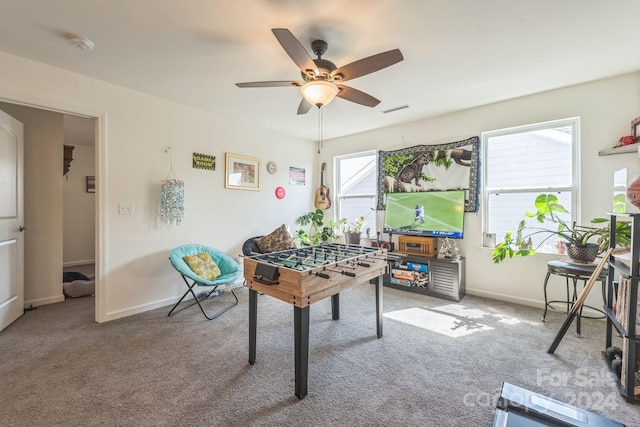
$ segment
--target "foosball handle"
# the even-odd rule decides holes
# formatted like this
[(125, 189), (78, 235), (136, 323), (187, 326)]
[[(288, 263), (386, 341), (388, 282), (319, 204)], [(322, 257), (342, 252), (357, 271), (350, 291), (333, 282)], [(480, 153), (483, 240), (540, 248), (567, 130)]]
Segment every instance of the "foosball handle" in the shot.
[(362, 262), (358, 262), (357, 265), (368, 268), (369, 266), (370, 268), (371, 264)]
[(342, 274), (350, 277), (356, 277), (356, 274), (354, 272), (342, 271)]
[(328, 274), (316, 272), (316, 276), (326, 279), (330, 279), (330, 276)]

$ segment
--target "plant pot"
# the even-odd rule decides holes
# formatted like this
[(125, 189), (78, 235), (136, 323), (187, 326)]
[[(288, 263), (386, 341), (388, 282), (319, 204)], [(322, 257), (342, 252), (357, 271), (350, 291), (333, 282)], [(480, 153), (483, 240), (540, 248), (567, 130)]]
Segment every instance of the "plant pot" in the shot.
[(598, 252), (599, 244), (589, 243), (583, 245), (571, 244), (565, 243), (566, 252), (570, 259), (576, 262), (588, 264), (593, 263), (597, 256)]
[(360, 233), (349, 232), (345, 232), (344, 235), (345, 239), (345, 243), (348, 245), (352, 244), (355, 245), (360, 245), (360, 241), (361, 235)]

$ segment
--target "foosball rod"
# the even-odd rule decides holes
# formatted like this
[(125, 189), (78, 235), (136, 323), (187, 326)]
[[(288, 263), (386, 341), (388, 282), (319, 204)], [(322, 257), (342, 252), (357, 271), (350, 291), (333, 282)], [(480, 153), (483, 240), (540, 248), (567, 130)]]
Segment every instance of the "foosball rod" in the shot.
[(366, 253), (362, 250), (367, 248), (361, 247), (356, 245), (355, 247), (351, 247), (337, 244), (330, 243), (325, 245), (325, 247), (319, 248), (315, 248), (323, 251), (330, 251), (334, 253), (337, 252), (342, 256), (346, 256), (348, 254), (354, 255)]
[(349, 265), (349, 261), (343, 261), (339, 263), (336, 263), (336, 267), (348, 268), (351, 269), (355, 270), (358, 267), (355, 265)]
[(324, 271), (325, 270), (336, 272), (350, 277), (356, 277), (357, 275), (353, 272), (335, 269), (327, 267), (324, 267)]
[(334, 243), (328, 243), (327, 245), (331, 247), (339, 248), (343, 250), (353, 250), (361, 252), (366, 251), (371, 249), (371, 248), (364, 246), (352, 244), (350, 245)]
[(323, 249), (313, 247), (311, 248), (301, 248), (299, 251), (304, 254), (308, 254), (313, 257), (317, 259), (319, 257), (327, 256), (327, 252)]
[[(274, 258), (280, 261), (285, 261), (300, 262), (304, 263), (306, 262), (308, 263), (310, 257), (304, 257), (304, 258), (300, 256), (295, 254), (291, 254), (287, 256), (286, 257), (284, 253), (280, 255), (273, 255), (272, 258)], [(300, 261), (295, 261), (297, 260), (302, 260)]]
[(336, 264), (337, 266), (340, 265), (346, 268), (356, 269), (358, 267), (364, 267), (368, 268), (372, 265), (369, 263), (362, 262), (357, 260), (345, 260), (347, 261), (342, 261)]
[(327, 251), (323, 251), (324, 257), (329, 257), (333, 258), (337, 261), (340, 261), (352, 258), (357, 258), (369, 255), (367, 253), (357, 252), (352, 252), (336, 250), (329, 250)]
[(317, 267), (317, 264), (306, 264), (302, 262), (287, 258), (282, 258), (274, 256), (271, 256), (265, 259), (262, 259), (263, 263), (265, 261), (270, 264), (278, 266), (282, 266), (288, 268), (302, 270), (302, 268), (298, 268), (305, 266), (312, 267)]

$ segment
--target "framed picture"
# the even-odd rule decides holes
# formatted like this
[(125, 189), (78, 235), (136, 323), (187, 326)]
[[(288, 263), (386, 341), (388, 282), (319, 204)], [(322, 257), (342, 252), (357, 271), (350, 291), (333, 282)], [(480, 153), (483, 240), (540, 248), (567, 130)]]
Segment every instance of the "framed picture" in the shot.
[(260, 159), (229, 153), (225, 153), (225, 188), (251, 190), (260, 191)]
[(639, 142), (640, 140), (640, 117), (639, 117), (631, 121), (632, 133), (635, 142)]
[(86, 192), (91, 193), (95, 193), (95, 176), (86, 176)]

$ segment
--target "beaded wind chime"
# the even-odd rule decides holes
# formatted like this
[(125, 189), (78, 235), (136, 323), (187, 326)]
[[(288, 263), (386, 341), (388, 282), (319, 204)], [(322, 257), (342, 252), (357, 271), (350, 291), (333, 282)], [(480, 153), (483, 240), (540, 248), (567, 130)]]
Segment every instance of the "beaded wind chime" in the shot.
[(184, 181), (178, 180), (172, 165), (171, 148), (170, 147), (165, 151), (169, 154), (170, 170), (166, 179), (161, 182), (161, 193), (160, 216), (160, 220), (162, 224), (169, 226), (175, 225), (180, 226), (184, 216)]

